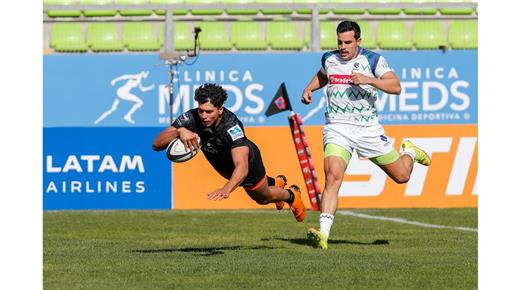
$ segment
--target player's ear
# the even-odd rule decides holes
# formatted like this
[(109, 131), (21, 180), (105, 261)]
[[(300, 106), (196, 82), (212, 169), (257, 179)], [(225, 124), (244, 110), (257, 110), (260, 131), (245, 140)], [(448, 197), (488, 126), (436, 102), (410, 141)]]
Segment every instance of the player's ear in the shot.
[(224, 107), (222, 106), (218, 108), (218, 112), (220, 116), (221, 114), (222, 116), (223, 110)]

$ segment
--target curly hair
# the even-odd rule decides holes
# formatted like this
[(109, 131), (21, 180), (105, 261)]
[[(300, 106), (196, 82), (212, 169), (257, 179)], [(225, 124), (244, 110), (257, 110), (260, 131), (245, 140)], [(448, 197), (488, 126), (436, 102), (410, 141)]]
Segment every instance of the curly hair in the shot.
[(199, 104), (203, 104), (209, 102), (216, 107), (222, 107), (227, 99), (227, 92), (219, 85), (210, 83), (206, 83), (196, 89), (194, 98)]

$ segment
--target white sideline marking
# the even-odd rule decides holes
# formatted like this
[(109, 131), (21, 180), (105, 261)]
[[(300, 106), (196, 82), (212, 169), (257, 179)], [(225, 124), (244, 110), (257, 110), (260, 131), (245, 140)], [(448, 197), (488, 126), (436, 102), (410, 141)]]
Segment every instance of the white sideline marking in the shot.
[(338, 214), (353, 216), (361, 218), (380, 220), (389, 221), (400, 223), (409, 224), (418, 226), (431, 228), (448, 229), (473, 232), (478, 232), (478, 229), (463, 227), (448, 226), (432, 224), (425, 223), (405, 220), (405, 219), (380, 216), (374, 216), (366, 214), (343, 210), (344, 211), (337, 211)]

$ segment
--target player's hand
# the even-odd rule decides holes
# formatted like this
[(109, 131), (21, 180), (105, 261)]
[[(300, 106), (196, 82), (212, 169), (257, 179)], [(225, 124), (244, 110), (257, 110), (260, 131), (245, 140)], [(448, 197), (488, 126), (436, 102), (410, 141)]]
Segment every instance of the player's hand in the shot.
[(195, 133), (183, 127), (178, 129), (179, 134), (179, 138), (180, 138), (182, 143), (183, 143), (186, 150), (192, 152), (190, 151), (195, 150), (199, 148), (199, 136)]
[(208, 193), (208, 199), (211, 200), (215, 200), (213, 201), (219, 200), (226, 199), (230, 196), (230, 192), (225, 190), (222, 188), (221, 188)]
[(312, 91), (305, 88), (302, 94), (301, 99), (302, 103), (307, 104), (313, 103), (312, 102)]
[(369, 77), (361, 73), (354, 71), (353, 70), (351, 77), (351, 82), (352, 84), (357, 85), (368, 84), (369, 80)]

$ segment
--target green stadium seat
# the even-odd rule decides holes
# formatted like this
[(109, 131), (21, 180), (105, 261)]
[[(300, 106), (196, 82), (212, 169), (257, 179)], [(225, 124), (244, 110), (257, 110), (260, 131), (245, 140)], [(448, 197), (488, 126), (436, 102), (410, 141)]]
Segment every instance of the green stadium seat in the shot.
[[(335, 14), (358, 14), (360, 15), (365, 14), (366, 10), (361, 8), (341, 8), (342, 9), (334, 9), (331, 11)], [(345, 4), (346, 7), (348, 7), (349, 4), (354, 3), (361, 3), (365, 1), (363, 0), (330, 0), (329, 3), (338, 4)]]
[[(404, 13), (408, 15), (433, 15), (437, 14), (437, 9), (431, 8), (407, 8), (403, 9)], [(434, 0), (401, 0), (401, 3), (432, 3), (437, 2)]]
[[(223, 9), (190, 9), (191, 14), (194, 15), (219, 15), (223, 13)], [(219, 0), (186, 0), (186, 4), (194, 5), (209, 4), (216, 4), (220, 2)]]
[(459, 20), (457, 21), (452, 21), (449, 27), (448, 32), (448, 41), (452, 49), (478, 49), (478, 26), (476, 20)]
[[(194, 47), (194, 38), (193, 33), (190, 32), (188, 25), (184, 22), (174, 22), (173, 34), (174, 38), (174, 49), (178, 51), (183, 51), (195, 48)], [(161, 48), (164, 43), (165, 30), (165, 26), (162, 22), (160, 26), (159, 37), (159, 41)]]
[(229, 41), (229, 36), (222, 22), (209, 22), (200, 22), (195, 26), (199, 26), (202, 30), (199, 35), (200, 43), (200, 48), (204, 50), (229, 50), (232, 48), (232, 44), (230, 40)]
[[(185, 2), (185, 0), (150, 0), (150, 4), (184, 4)], [(188, 12), (189, 11), (185, 9), (183, 10), (173, 10), (172, 15), (186, 15)], [(165, 15), (165, 10), (154, 10), (155, 14), (160, 15)]]
[(414, 44), (417, 49), (439, 49), (440, 46), (446, 46), (446, 34), (444, 30), (443, 24), (439, 21), (416, 21), (414, 25), (412, 39)]
[(294, 22), (286, 21), (272, 21), (267, 23), (267, 29), (266, 36), (268, 44), (270, 45), (272, 49), (279, 49), (298, 50), (302, 49), (304, 45), (302, 40), (297, 34), (296, 24)]
[(124, 47), (119, 38), (117, 28), (114, 23), (93, 23), (89, 24), (87, 32), (87, 43), (90, 47), (92, 51), (123, 51)]
[(377, 43), (373, 33), (372, 30), (371, 26), (369, 22), (368, 22), (361, 21), (357, 22), (360, 27), (361, 31), (361, 38), (362, 40), (360, 45), (365, 48), (369, 49), (373, 49), (377, 48)]
[[(338, 45), (337, 44), (337, 40), (336, 29), (338, 22), (334, 21), (324, 21), (320, 23), (320, 47), (325, 50), (337, 49)], [(305, 35), (304, 36), (304, 42), (306, 46), (310, 48), (311, 39), (310, 22), (306, 22), (304, 26)]]
[[(291, 9), (261, 9), (262, 14), (267, 15), (285, 15), (292, 14), (293, 10)], [(256, 0), (257, 5), (258, 4), (288, 4), (292, 2), (289, 0)]]
[[(226, 13), (229, 15), (254, 15), (258, 14), (259, 10), (255, 9), (226, 9)], [(247, 7), (248, 4), (254, 4), (256, 0), (221, 0), (222, 5), (223, 4), (244, 4), (244, 7)]]
[[(474, 10), (471, 8), (444, 8), (439, 10), (442, 15), (469, 15), (473, 14)], [(439, 0), (436, 2), (445, 3), (470, 3), (473, 1), (471, 0)]]
[(52, 26), (50, 45), (55, 51), (60, 52), (85, 52), (89, 49), (84, 39), (82, 30), (79, 23), (54, 23)]
[[(114, 16), (118, 13), (117, 12), (116, 10), (83, 10), (83, 15), (87, 17), (107, 17)], [(112, 4), (112, 0), (80, 0), (80, 4), (83, 5), (100, 5), (101, 9), (103, 5), (107, 5)]]
[[(374, 9), (368, 9), (366, 10), (370, 13), (368, 14), (379, 15), (398, 15), (402, 12), (400, 8), (376, 8)], [(401, 1), (399, 0), (365, 0), (365, 3), (379, 3), (383, 4), (388, 3), (397, 3)]]
[(413, 46), (409, 32), (405, 22), (403, 21), (379, 21), (377, 29), (377, 39), (380, 49), (412, 49)]
[[(322, 3), (326, 3), (329, 1), (327, 0), (293, 0), (293, 2), (291, 3), (298, 4), (314, 4), (314, 3), (318, 4)], [(295, 11), (299, 14), (311, 14), (313, 10), (309, 9), (299, 9)], [(330, 11), (327, 9), (320, 9), (319, 12), (319, 14), (326, 14)]]
[[(148, 16), (152, 15), (153, 11), (151, 10), (119, 10), (119, 14), (122, 16)], [(120, 5), (138, 5), (149, 4), (149, 0), (115, 0), (115, 4)]]
[(231, 24), (231, 41), (237, 49), (242, 50), (250, 50), (267, 49), (267, 44), (265, 38), (265, 34), (259, 22), (255, 21), (242, 21), (240, 22), (235, 22)]
[[(82, 14), (80, 10), (50, 10), (46, 12), (48, 17), (78, 17)], [(74, 5), (79, 4), (77, 0), (44, 0), (43, 4), (46, 5)]]
[(159, 50), (161, 46), (156, 36), (151, 23), (147, 22), (130, 22), (124, 24), (123, 29), (123, 43), (129, 51), (155, 51)]

